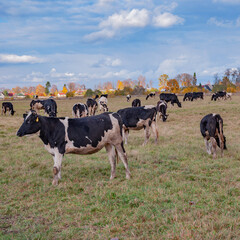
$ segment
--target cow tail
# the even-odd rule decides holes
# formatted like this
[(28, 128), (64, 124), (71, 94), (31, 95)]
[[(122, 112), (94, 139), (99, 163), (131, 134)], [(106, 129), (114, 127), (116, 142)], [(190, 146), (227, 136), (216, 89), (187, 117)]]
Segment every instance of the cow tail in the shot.
[(220, 137), (222, 142), (224, 142), (223, 131), (223, 122), (221, 118), (218, 119), (219, 125), (219, 131)]

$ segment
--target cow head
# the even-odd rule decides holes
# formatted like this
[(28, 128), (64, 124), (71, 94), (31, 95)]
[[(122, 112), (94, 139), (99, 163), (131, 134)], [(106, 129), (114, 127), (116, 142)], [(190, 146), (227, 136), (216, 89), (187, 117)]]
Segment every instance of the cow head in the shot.
[(11, 115), (15, 115), (13, 114), (17, 111), (11, 110), (11, 111)]
[(23, 114), (24, 120), (23, 124), (22, 124), (17, 133), (17, 136), (22, 137), (22, 136), (35, 133), (39, 131), (41, 126), (39, 119), (39, 117), (35, 111), (33, 110), (26, 115), (27, 114)]
[(180, 102), (178, 100), (177, 104), (179, 108), (180, 107), (181, 109), (182, 106)]
[(164, 123), (167, 119), (169, 115), (167, 113), (166, 115), (162, 115), (162, 120)]

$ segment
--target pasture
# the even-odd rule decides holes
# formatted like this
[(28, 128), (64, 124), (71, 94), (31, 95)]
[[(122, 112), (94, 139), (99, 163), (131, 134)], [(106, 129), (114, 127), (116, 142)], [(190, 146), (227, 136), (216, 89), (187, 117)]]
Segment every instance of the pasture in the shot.
[[(234, 96), (231, 101), (210, 101), (210, 96), (206, 96), (204, 100), (199, 100), (192, 102), (183, 102), (181, 96), (182, 108), (168, 106), (167, 112), (169, 116), (166, 122), (157, 121), (159, 133), (159, 143), (155, 145), (152, 135), (148, 144), (143, 148), (144, 131), (131, 131), (125, 148), (128, 156), (129, 166), (132, 176), (130, 180), (125, 180), (125, 171), (121, 161), (117, 164), (116, 173), (118, 177), (110, 181), (110, 166), (105, 148), (94, 155), (65, 155), (62, 167), (62, 179), (57, 187), (52, 186), (52, 174), (53, 161), (51, 155), (44, 149), (43, 144), (37, 135), (19, 138), (15, 135), (23, 120), (22, 115), (29, 107), (30, 100), (18, 101), (12, 101), (16, 112), (14, 116), (0, 116), (0, 239), (132, 239), (240, 239), (240, 106), (240, 96)], [(219, 147), (216, 160), (206, 153), (204, 142), (199, 129), (200, 120), (208, 113), (218, 113), (222, 116), (224, 123), (224, 133), (226, 137), (228, 150), (221, 159)], [(58, 116), (72, 116), (72, 107), (79, 99), (57, 100), (58, 110)], [(129, 103), (125, 97), (109, 98), (108, 106), (110, 111), (116, 111), (121, 108), (131, 106), (134, 95)], [(149, 104), (156, 104), (160, 97), (150, 98), (146, 101), (145, 96), (141, 96), (142, 105)], [(85, 103), (86, 99), (80, 101)]]

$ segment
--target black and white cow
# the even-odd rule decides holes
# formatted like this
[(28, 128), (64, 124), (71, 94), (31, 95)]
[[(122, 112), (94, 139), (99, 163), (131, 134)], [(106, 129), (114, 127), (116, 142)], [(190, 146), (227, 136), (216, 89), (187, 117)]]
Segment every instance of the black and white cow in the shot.
[(89, 116), (94, 116), (98, 107), (98, 104), (95, 99), (89, 98), (88, 98), (86, 102), (87, 108), (88, 106)]
[(224, 91), (219, 91), (215, 93), (214, 93), (211, 98), (212, 102), (213, 100), (216, 101), (218, 99), (222, 99), (226, 100), (226, 92)]
[[(223, 156), (223, 149), (227, 149), (226, 146), (226, 139), (223, 133), (223, 120), (219, 114), (208, 114), (201, 120), (200, 125), (200, 130), (205, 142), (206, 148), (208, 154), (213, 154), (213, 158), (216, 158), (216, 146), (220, 147), (221, 151), (221, 156)], [(210, 139), (210, 143), (208, 142)]]
[(9, 115), (14, 115), (15, 112), (13, 108), (13, 104), (10, 102), (3, 102), (2, 105), (2, 110), (1, 114), (3, 115), (4, 112), (5, 116), (6, 116), (6, 112), (9, 111)]
[(158, 137), (158, 132), (156, 122), (156, 117), (157, 111), (155, 106), (151, 105), (147, 105), (147, 106), (138, 107), (121, 109), (117, 112), (121, 117), (123, 122), (123, 134), (125, 141), (126, 145), (129, 132), (129, 130), (140, 130), (144, 128), (145, 132), (145, 140), (143, 144), (144, 145), (146, 145), (149, 139), (150, 135), (150, 129), (152, 129), (152, 131), (155, 137), (155, 143), (157, 143)]
[(106, 148), (111, 165), (111, 179), (115, 178), (116, 160), (116, 152), (120, 157), (126, 169), (126, 178), (129, 179), (130, 175), (127, 158), (123, 145), (122, 130), (122, 121), (120, 116), (116, 113), (104, 113), (99, 115), (86, 118), (51, 118), (39, 115), (34, 111), (30, 111), (17, 133), (17, 136), (21, 137), (25, 135), (33, 134), (39, 132), (39, 136), (43, 142), (46, 149), (53, 157), (54, 163), (53, 172), (54, 176), (53, 181), (53, 185), (57, 185), (58, 181), (61, 177), (61, 167), (64, 154), (71, 153), (85, 155), (97, 152), (104, 147)]
[(54, 99), (47, 99), (45, 100), (32, 100), (30, 104), (30, 109), (33, 110), (37, 111), (37, 113), (40, 109), (44, 109), (47, 114), (51, 117), (56, 117), (57, 115), (57, 105)]
[(193, 94), (194, 93), (188, 92), (190, 93), (185, 93), (183, 100), (184, 101), (191, 101)]
[(204, 99), (203, 96), (203, 92), (193, 92), (192, 95), (192, 97), (191, 101), (195, 100), (193, 99), (199, 99), (197, 98)]
[(176, 103), (178, 106), (179, 107), (181, 108), (182, 107), (180, 102), (179, 102), (178, 98), (175, 94), (171, 93), (161, 93), (159, 96), (161, 101), (162, 100), (163, 100), (167, 102), (167, 103), (170, 102), (171, 102), (171, 103), (174, 107), (174, 103)]
[(146, 97), (146, 101), (149, 97), (153, 98), (151, 97), (155, 97), (155, 92), (153, 92), (149, 93)]
[(141, 103), (140, 99), (134, 99), (132, 103), (132, 107), (140, 107), (141, 105)]
[(167, 119), (168, 115), (166, 114), (167, 108), (167, 103), (165, 101), (161, 100), (159, 102), (158, 100), (157, 107), (156, 107), (158, 114), (159, 112), (159, 118), (162, 118), (162, 120), (164, 123)]
[(127, 102), (129, 102), (131, 97), (131, 95), (129, 94), (125, 97), (127, 98)]
[(84, 117), (88, 116), (88, 108), (86, 104), (81, 103), (77, 103), (75, 104), (74, 105), (72, 111), (72, 113), (73, 117), (78, 118)]
[(98, 102), (99, 102), (99, 107), (100, 105), (99, 110), (100, 111), (104, 110), (103, 111), (103, 112), (107, 112), (108, 110), (107, 103), (108, 101), (106, 97), (105, 96), (101, 96)]

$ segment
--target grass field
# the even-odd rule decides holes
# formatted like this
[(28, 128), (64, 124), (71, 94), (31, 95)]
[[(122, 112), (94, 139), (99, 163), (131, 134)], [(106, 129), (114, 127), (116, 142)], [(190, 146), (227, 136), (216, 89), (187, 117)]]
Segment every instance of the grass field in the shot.
[[(110, 181), (110, 166), (105, 148), (96, 154), (86, 156), (74, 155), (66, 155), (63, 160), (62, 173), (62, 179), (57, 187), (52, 186), (52, 173), (53, 161), (51, 155), (45, 151), (43, 144), (37, 135), (19, 138), (15, 135), (23, 120), (22, 115), (29, 107), (30, 100), (12, 102), (17, 114), (13, 116), (0, 116), (0, 239), (109, 239), (113, 238), (124, 239), (240, 239), (240, 96), (233, 96), (233, 100), (212, 102), (209, 95), (203, 101), (183, 102), (181, 108), (169, 106), (168, 111), (169, 116), (167, 122), (158, 121), (159, 141), (156, 146), (152, 137), (147, 145), (143, 147), (144, 131), (131, 131), (126, 149), (132, 176), (130, 180), (125, 180), (125, 171), (121, 161), (117, 166), (117, 178)], [(224, 157), (220, 158), (220, 149), (215, 160), (206, 153), (203, 139), (200, 133), (199, 122), (207, 113), (220, 113), (224, 122), (224, 133), (227, 139), (228, 150), (224, 152)], [(58, 116), (71, 116), (72, 105), (80, 100), (73, 99), (69, 100), (57, 100), (58, 108)], [(113, 111), (130, 106), (124, 97), (109, 98), (109, 110)], [(146, 101), (143, 95), (141, 99), (143, 104), (156, 104), (158, 97)], [(81, 101), (86, 103), (86, 98)]]

